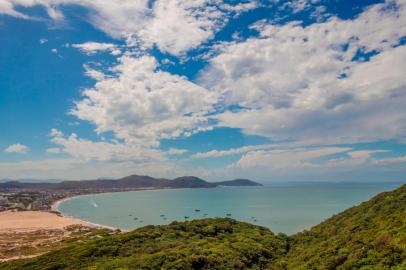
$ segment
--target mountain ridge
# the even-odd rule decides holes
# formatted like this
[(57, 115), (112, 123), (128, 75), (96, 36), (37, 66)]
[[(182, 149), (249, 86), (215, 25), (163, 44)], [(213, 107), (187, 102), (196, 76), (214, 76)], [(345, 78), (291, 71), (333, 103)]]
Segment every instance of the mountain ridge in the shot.
[(77, 190), (105, 189), (106, 190), (137, 189), (148, 188), (212, 188), (222, 186), (261, 186), (262, 184), (246, 179), (242, 182), (238, 179), (228, 181), (214, 182), (209, 182), (195, 176), (183, 176), (172, 179), (160, 178), (156, 178), (144, 175), (138, 175), (134, 174), (117, 179), (76, 180), (78, 181), (67, 180), (55, 183), (46, 182), (32, 183), (34, 182), (27, 183), (16, 181), (11, 181), (3, 183), (0, 183), (0, 190), (18, 190), (41, 191)]

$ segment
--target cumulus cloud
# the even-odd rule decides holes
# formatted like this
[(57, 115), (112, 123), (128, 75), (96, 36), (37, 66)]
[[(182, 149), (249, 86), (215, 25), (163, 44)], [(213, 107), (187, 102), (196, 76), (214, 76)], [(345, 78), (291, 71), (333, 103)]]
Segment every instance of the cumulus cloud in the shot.
[(40, 5), (44, 7), (49, 17), (54, 20), (63, 20), (64, 18), (61, 8), (64, 5), (76, 5), (84, 7), (89, 11), (87, 20), (99, 29), (115, 38), (126, 39), (129, 45), (137, 45), (150, 47), (155, 44), (162, 51), (176, 55), (180, 55), (213, 37), (214, 33), (223, 27), (229, 16), (254, 8), (253, 4), (224, 5), (222, 1), (212, 0), (185, 1), (179, 0), (156, 0), (150, 8), (148, 0), (125, 0), (121, 1), (93, 0), (3, 0), (0, 4), (0, 13), (25, 19), (33, 19), (29, 16), (16, 10), (16, 7), (32, 7)]
[(118, 161), (131, 160), (140, 162), (153, 161), (164, 161), (165, 159), (164, 153), (158, 150), (154, 149), (145, 148), (138, 144), (132, 144), (115, 142), (93, 141), (80, 138), (74, 133), (68, 136), (64, 136), (60, 131), (54, 129), (51, 131), (52, 137), (51, 142), (59, 146), (58, 148), (52, 148), (48, 149), (47, 153), (65, 153), (76, 160), (89, 161)]
[[(406, 77), (404, 76), (406, 51), (406, 46), (399, 45), (399, 40), (406, 35), (406, 1), (397, 1), (397, 8), (389, 8), (387, 4), (374, 5), (354, 19), (348, 20), (332, 18), (323, 23), (317, 23), (304, 27), (298, 21), (282, 25), (262, 23), (256, 26), (262, 36), (237, 43), (226, 43), (219, 47), (219, 54), (210, 60), (210, 66), (202, 73), (200, 83), (223, 96), (224, 106), (239, 105), (242, 109), (238, 111), (227, 111), (217, 116), (220, 125), (239, 128), (250, 134), (257, 134), (278, 139), (289, 139), (321, 144), (380, 140), (404, 136), (406, 129), (406, 111), (404, 107), (406, 100)], [(364, 59), (365, 54), (371, 59)]]
[(92, 55), (99, 52), (109, 52), (114, 55), (117, 55), (121, 53), (120, 49), (114, 44), (109, 43), (89, 42), (85, 42), (87, 43), (77, 44), (72, 44), (72, 47), (79, 49), (79, 50), (88, 55)]
[(224, 4), (223, 3), (220, 7), (223, 9), (230, 11), (236, 12), (236, 15), (239, 15), (240, 13), (255, 9), (259, 7), (260, 5), (261, 4), (257, 1), (250, 1), (248, 2), (243, 2), (236, 5)]
[(28, 153), (29, 149), (27, 146), (19, 143), (15, 144), (13, 144), (4, 149), (4, 152), (7, 153), (13, 153), (24, 154)]
[(314, 3), (318, 1), (310, 0), (296, 0), (294, 1), (287, 1), (282, 5), (278, 8), (281, 10), (287, 9), (292, 11), (293, 13), (297, 13), (307, 9), (311, 7), (312, 3)]
[(120, 63), (112, 69), (115, 76), (98, 77), (98, 80), (94, 88), (88, 89), (83, 92), (84, 98), (77, 102), (71, 113), (82, 120), (90, 121), (96, 125), (98, 132), (112, 131), (116, 134), (117, 138), (122, 139), (129, 143), (136, 143), (148, 146), (158, 146), (160, 139), (175, 138), (181, 136), (188, 136), (194, 132), (211, 128), (206, 114), (212, 110), (212, 106), (216, 101), (216, 95), (182, 77), (158, 70), (157, 63), (153, 57), (145, 56), (138, 58), (125, 56), (120, 59)]
[[(126, 46), (119, 47), (111, 43), (89, 42), (71, 45), (89, 55), (99, 52), (108, 52), (118, 57), (117, 65), (104, 70), (98, 66), (84, 65), (85, 73), (96, 81), (94, 86), (84, 90), (82, 98), (77, 100), (70, 114), (95, 125), (97, 133), (113, 132), (117, 140), (94, 141), (82, 138), (75, 134), (66, 135), (55, 129), (50, 132), (52, 147), (45, 151), (51, 154), (65, 154), (70, 158), (55, 161), (55, 168), (65, 171), (84, 168), (81, 164), (96, 164), (94, 168), (109, 167), (116, 175), (136, 169), (154, 172), (159, 167), (168, 174), (174, 171), (174, 165), (168, 165), (168, 156), (184, 155), (187, 150), (174, 148), (166, 151), (159, 150), (160, 140), (184, 137), (217, 126), (240, 128), (247, 134), (261, 135), (277, 140), (293, 142), (290, 147), (270, 144), (192, 154), (189, 160), (237, 155), (243, 156), (226, 170), (236, 172), (253, 169), (287, 171), (291, 169), (322, 168), (313, 160), (340, 153), (342, 158), (329, 159), (324, 164), (326, 168), (343, 167), (366, 164), (402, 164), (404, 157), (373, 159), (374, 155), (385, 150), (355, 150), (345, 147), (329, 147), (325, 145), (404, 138), (406, 133), (406, 78), (403, 73), (406, 68), (406, 47), (400, 41), (406, 34), (406, 1), (400, 0), (371, 6), (355, 18), (348, 20), (325, 16), (323, 7), (316, 9), (311, 16), (321, 18), (325, 22), (303, 26), (301, 22), (292, 22), (282, 25), (261, 21), (250, 27), (258, 31), (259, 37), (237, 38), (233, 41), (213, 45), (203, 57), (210, 64), (201, 74), (198, 82), (192, 82), (184, 77), (164, 71), (156, 59), (148, 54), (147, 50), (156, 47), (162, 52), (177, 56), (181, 60), (189, 50), (197, 48), (214, 37), (233, 15), (257, 8), (260, 4), (255, 0), (233, 5), (215, 0), (182, 1), (178, 0), (126, 0), (120, 1), (90, 0), (4, 0), (0, 2), (0, 13), (24, 19), (34, 19), (17, 7), (43, 6), (51, 20), (64, 20), (62, 5), (75, 5), (87, 8), (86, 19), (97, 28), (114, 38), (126, 40)], [(24, 166), (40, 175), (46, 171), (47, 161), (14, 164), (6, 169), (15, 173)], [(309, 9), (311, 1), (289, 1), (280, 8), (296, 13)], [(5, 169), (9, 164), (0, 163), (0, 168)], [(88, 171), (86, 175), (94, 175), (96, 171)]]
[(191, 1), (171, 0), (159, 1), (154, 2), (153, 13), (153, 18), (149, 24), (140, 32), (139, 36), (147, 43), (151, 44), (156, 43), (157, 47), (162, 51), (177, 55), (197, 46), (206, 40), (213, 37), (213, 33), (222, 27), (226, 18), (224, 14), (214, 5), (214, 1), (206, 0)]

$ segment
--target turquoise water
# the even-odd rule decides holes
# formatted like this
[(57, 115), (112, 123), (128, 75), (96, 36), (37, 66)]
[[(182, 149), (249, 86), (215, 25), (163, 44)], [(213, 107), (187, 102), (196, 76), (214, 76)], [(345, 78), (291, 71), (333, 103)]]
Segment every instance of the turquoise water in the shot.
[(186, 215), (191, 219), (207, 217), (223, 217), (230, 213), (232, 218), (268, 227), (275, 232), (283, 232), (289, 234), (308, 228), (319, 223), (334, 214), (368, 199), (380, 192), (394, 189), (400, 185), (392, 184), (286, 184), (261, 187), (231, 187), (208, 189), (195, 189), (140, 191), (100, 194), (77, 197), (60, 204), (59, 209), (63, 214), (94, 223), (130, 230), (139, 227), (151, 224), (166, 224), (176, 220), (184, 220)]

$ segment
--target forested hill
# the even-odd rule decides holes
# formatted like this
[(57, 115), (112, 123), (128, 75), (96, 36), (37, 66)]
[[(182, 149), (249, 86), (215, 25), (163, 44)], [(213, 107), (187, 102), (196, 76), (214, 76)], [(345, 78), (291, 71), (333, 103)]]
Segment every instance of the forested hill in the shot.
[(34, 182), (27, 183), (16, 181), (9, 181), (4, 183), (0, 183), (0, 190), (8, 190), (43, 191), (63, 191), (85, 190), (89, 191), (96, 190), (103, 190), (107, 191), (136, 189), (149, 188), (209, 188), (221, 186), (257, 186), (262, 184), (260, 184), (250, 180), (235, 180), (220, 182), (209, 182), (194, 176), (185, 176), (172, 179), (156, 178), (148, 176), (138, 175), (132, 175), (118, 179), (104, 179), (75, 181), (64, 181), (57, 183), (32, 183)]
[[(342, 269), (358, 269), (365, 267), (364, 269), (406, 269), (406, 184), (393, 191), (381, 193), (370, 200), (336, 215), (307, 231), (295, 235), (290, 238), (291, 248), (285, 259), (288, 263), (289, 269), (303, 268), (308, 269), (334, 269), (338, 267)], [(370, 268), (365, 266), (375, 266)]]
[(405, 269), (406, 261), (406, 184), (394, 191), (382, 193), (368, 201), (332, 217), (307, 231), (290, 236), (280, 234), (276, 235), (265, 228), (225, 218), (197, 220), (185, 222), (174, 222), (169, 225), (159, 226), (147, 226), (128, 233), (105, 237), (99, 240), (73, 244), (69, 247), (35, 258), (7, 263), (0, 265), (0, 269), (29, 269), (33, 270), (54, 269), (397, 269)]

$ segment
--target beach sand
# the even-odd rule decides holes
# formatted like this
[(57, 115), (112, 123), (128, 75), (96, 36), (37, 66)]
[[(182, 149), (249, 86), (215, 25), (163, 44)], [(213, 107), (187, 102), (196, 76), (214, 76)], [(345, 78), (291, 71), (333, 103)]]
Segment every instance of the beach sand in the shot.
[[(17, 212), (7, 211), (5, 212), (0, 212), (0, 263), (5, 261), (17, 259), (33, 257), (67, 246), (62, 240), (71, 236), (72, 229), (68, 230), (67, 227), (72, 225), (83, 226), (91, 229), (97, 227), (93, 225), (74, 218), (63, 217), (51, 212), (29, 211), (21, 211)], [(89, 231), (84, 231), (83, 236)], [(73, 231), (77, 232), (77, 228)]]
[(11, 231), (32, 231), (42, 229), (63, 229), (68, 226), (72, 225), (76, 225), (93, 226), (92, 224), (84, 222), (83, 221), (67, 217), (61, 217), (54, 213), (47, 212), (33, 211), (20, 211), (18, 212), (6, 211), (4, 212), (0, 212), (0, 232)]

